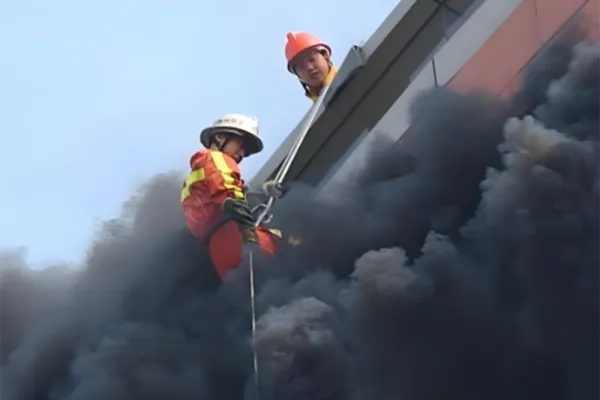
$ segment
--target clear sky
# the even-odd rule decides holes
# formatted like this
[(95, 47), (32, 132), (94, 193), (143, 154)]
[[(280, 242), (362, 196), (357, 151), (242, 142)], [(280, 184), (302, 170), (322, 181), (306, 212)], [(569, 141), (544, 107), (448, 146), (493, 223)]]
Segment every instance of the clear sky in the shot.
[(258, 116), (266, 151), (245, 161), (242, 167), (246, 179), (252, 176), (308, 110), (310, 103), (303, 95), (300, 85), (286, 70), (284, 55), (285, 33), (290, 30), (307, 30), (316, 34), (333, 47), (333, 59), (339, 65), (350, 47), (367, 39), (397, 4), (397, 0), (346, 1), (338, 0), (321, 1), (157, 0), (7, 0), (0, 3), (0, 125), (0, 248), (26, 247), (30, 264), (37, 268), (59, 260), (80, 262), (98, 222), (119, 216), (121, 204), (134, 192), (136, 186), (158, 173), (173, 170), (186, 170), (189, 157), (198, 147), (198, 132), (223, 113), (236, 112)]

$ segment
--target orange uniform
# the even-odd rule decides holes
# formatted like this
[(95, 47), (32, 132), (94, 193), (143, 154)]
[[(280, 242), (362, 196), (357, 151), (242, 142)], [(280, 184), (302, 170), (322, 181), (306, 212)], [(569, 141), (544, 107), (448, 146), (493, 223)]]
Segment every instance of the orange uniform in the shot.
[[(238, 164), (230, 157), (221, 151), (200, 150), (191, 157), (190, 162), (191, 171), (186, 180), (181, 192), (181, 199), (188, 227), (194, 236), (202, 243), (208, 246), (211, 259), (220, 277), (224, 279), (227, 273), (241, 263), (242, 257), (243, 237), (238, 223), (231, 221), (225, 221), (222, 206), (226, 199), (231, 198), (245, 200), (244, 185)], [(258, 246), (267, 253), (272, 254), (276, 253), (278, 238), (275, 233), (259, 226), (256, 230), (258, 238)]]

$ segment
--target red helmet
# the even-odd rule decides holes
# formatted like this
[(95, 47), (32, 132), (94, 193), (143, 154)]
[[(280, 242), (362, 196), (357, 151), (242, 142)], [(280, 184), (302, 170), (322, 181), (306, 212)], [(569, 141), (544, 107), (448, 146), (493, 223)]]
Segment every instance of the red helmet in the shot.
[(287, 35), (287, 42), (285, 48), (285, 53), (287, 61), (287, 67), (289, 72), (294, 73), (292, 66), (292, 60), (300, 53), (308, 49), (313, 48), (317, 50), (325, 50), (331, 56), (331, 48), (320, 40), (317, 36), (306, 32), (289, 32)]

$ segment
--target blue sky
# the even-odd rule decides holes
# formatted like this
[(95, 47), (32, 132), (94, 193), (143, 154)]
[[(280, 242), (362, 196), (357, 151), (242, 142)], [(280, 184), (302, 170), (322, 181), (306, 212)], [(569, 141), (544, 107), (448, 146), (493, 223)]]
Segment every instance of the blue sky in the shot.
[(0, 248), (26, 247), (29, 263), (36, 269), (57, 261), (80, 262), (99, 221), (118, 217), (122, 202), (132, 194), (137, 186), (158, 173), (173, 170), (186, 170), (189, 157), (198, 147), (198, 131), (222, 114), (236, 112), (258, 116), (266, 151), (245, 161), (242, 167), (246, 179), (254, 174), (309, 108), (310, 103), (293, 77), (285, 69), (284, 48), (286, 31), (306, 30), (317, 34), (333, 48), (333, 58), (339, 64), (351, 46), (367, 39), (397, 4), (398, 0), (344, 1), (253, 1), (225, 0), (210, 2), (186, 0), (161, 1), (105, 0), (10, 0), (0, 3), (0, 40), (3, 50), (0, 66)]

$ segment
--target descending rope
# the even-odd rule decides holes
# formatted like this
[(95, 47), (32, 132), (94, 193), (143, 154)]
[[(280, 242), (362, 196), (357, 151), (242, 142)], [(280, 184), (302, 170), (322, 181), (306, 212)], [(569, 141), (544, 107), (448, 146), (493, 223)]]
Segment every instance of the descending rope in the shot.
[(256, 400), (259, 400), (259, 376), (258, 359), (257, 352), (255, 348), (256, 334), (256, 320), (255, 293), (254, 272), (253, 257), (253, 253), (250, 249), (249, 256), (249, 268), (250, 290), (251, 305), (252, 323), (252, 334), (253, 356), (253, 361), (255, 388), (255, 396)]
[[(301, 126), (299, 135), (283, 162), (275, 178), (275, 182), (281, 184), (285, 178), (309, 130), (317, 116), (330, 85), (328, 85), (323, 91), (319, 98), (307, 115)], [(253, 363), (255, 387), (255, 399), (259, 400), (259, 376), (258, 355), (255, 347), (256, 335), (256, 320), (255, 293), (253, 254), (252, 249), (249, 250), (249, 275), (252, 324)], [(275, 200), (275, 197), (269, 197), (267, 203), (263, 205), (263, 209), (258, 216), (254, 227), (260, 226), (267, 218)]]

